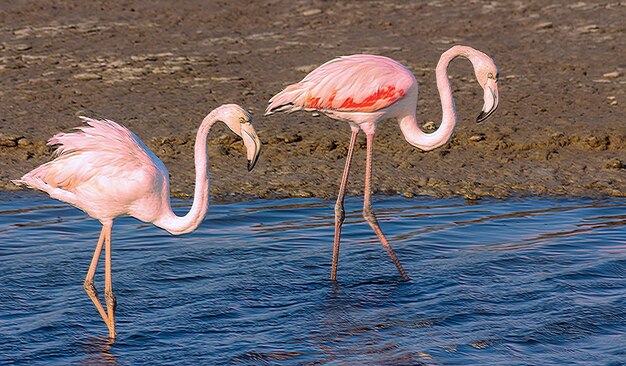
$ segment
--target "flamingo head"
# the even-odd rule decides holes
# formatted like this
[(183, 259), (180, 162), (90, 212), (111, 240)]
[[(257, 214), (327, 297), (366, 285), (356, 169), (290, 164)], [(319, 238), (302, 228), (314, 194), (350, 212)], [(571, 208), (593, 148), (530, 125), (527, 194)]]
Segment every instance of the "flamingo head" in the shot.
[(482, 122), (491, 116), (496, 110), (498, 106), (499, 97), (498, 86), (498, 79), (499, 75), (497, 67), (490, 57), (482, 53), (480, 53), (478, 62), (476, 63), (475, 72), (477, 80), (484, 91), (484, 104), (481, 112), (477, 118), (477, 122)]
[(248, 167), (248, 171), (253, 169), (258, 159), (261, 149), (261, 142), (252, 125), (252, 117), (248, 112), (238, 105), (233, 104), (222, 106), (221, 117), (220, 119), (227, 125), (229, 129), (242, 138), (245, 147), (247, 151)]

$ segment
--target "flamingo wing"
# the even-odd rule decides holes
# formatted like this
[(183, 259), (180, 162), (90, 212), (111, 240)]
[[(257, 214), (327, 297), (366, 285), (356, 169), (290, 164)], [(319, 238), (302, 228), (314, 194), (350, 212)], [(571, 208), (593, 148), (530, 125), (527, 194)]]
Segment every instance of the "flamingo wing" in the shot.
[(112, 121), (106, 120), (97, 120), (81, 117), (88, 126), (78, 127), (76, 132), (66, 133), (58, 133), (48, 140), (48, 145), (58, 145), (55, 151), (55, 159), (35, 169), (23, 176), (19, 183), (23, 183), (42, 190), (41, 183), (53, 188), (59, 188), (69, 192), (75, 192), (82, 186), (87, 189), (110, 190), (114, 188), (109, 185), (113, 181), (132, 181), (136, 179), (145, 179), (145, 174), (155, 175), (160, 167), (165, 168), (161, 161), (156, 157), (134, 133), (122, 126)]
[(387, 57), (371, 55), (352, 55), (337, 58), (327, 62), (314, 70), (298, 83), (290, 85), (271, 99), (265, 113), (270, 114), (278, 111), (317, 110), (330, 110), (352, 112), (372, 112), (389, 106), (405, 96), (407, 92), (416, 82), (412, 73), (401, 64)]

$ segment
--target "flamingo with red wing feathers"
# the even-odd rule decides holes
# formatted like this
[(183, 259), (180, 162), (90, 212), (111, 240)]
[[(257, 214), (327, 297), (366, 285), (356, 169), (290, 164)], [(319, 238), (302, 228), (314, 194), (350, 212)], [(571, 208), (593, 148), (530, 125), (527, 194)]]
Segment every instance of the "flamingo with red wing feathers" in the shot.
[(371, 178), (374, 135), (378, 123), (391, 118), (398, 121), (403, 135), (409, 144), (426, 151), (442, 146), (449, 140), (456, 123), (456, 113), (447, 71), (448, 64), (457, 57), (467, 58), (472, 63), (477, 81), (484, 91), (484, 106), (476, 121), (482, 122), (493, 114), (498, 105), (498, 70), (492, 59), (484, 53), (467, 46), (454, 46), (442, 54), (436, 69), (436, 78), (442, 106), (442, 122), (434, 133), (425, 133), (419, 128), (416, 118), (418, 86), (413, 74), (401, 64), (387, 57), (372, 55), (355, 55), (340, 57), (327, 62), (314, 70), (298, 83), (290, 85), (270, 99), (265, 115), (281, 111), (290, 112), (301, 110), (321, 112), (332, 118), (349, 122), (352, 133), (344, 170), (335, 207), (335, 229), (331, 275), (331, 280), (336, 280), (341, 230), (345, 215), (344, 208), (344, 196), (357, 134), (361, 130), (365, 133), (367, 145), (363, 216), (374, 231), (404, 280), (409, 278), (380, 228), (371, 205)]

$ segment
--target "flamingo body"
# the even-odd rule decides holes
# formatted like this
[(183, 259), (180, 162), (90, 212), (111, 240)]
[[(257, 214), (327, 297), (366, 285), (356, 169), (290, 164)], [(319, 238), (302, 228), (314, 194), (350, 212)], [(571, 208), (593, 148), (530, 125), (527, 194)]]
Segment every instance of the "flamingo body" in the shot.
[(21, 179), (23, 183), (47, 193), (52, 197), (69, 203), (84, 211), (92, 217), (102, 221), (108, 221), (121, 216), (129, 215), (146, 222), (151, 222), (161, 215), (162, 211), (168, 209), (169, 175), (164, 164), (135, 134), (126, 128), (112, 121), (81, 117), (88, 126), (78, 127), (77, 132), (65, 133), (58, 133), (49, 140), (49, 145), (57, 145), (55, 152), (56, 158), (24, 175)]
[(272, 112), (278, 111), (317, 110), (328, 112), (375, 112), (388, 107), (414, 90), (417, 92), (417, 83), (412, 73), (401, 64), (389, 58), (382, 56), (360, 54), (336, 58), (322, 65), (311, 72), (300, 82), (287, 87), (271, 99), (267, 111)]

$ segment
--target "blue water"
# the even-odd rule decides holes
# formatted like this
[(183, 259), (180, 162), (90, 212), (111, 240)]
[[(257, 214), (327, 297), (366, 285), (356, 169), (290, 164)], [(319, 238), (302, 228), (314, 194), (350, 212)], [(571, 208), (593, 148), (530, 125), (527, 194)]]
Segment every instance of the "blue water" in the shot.
[[(174, 365), (185, 364), (284, 365), (555, 365), (626, 365), (626, 200), (538, 199), (486, 200), (471, 204), (459, 199), (377, 198), (374, 203), (382, 227), (412, 280), (403, 283), (378, 241), (361, 217), (361, 199), (348, 199), (337, 283), (328, 280), (332, 247), (334, 202), (314, 199), (265, 200), (213, 205), (203, 225), (194, 233), (178, 237), (130, 218), (117, 219), (113, 229), (113, 284), (118, 301), (116, 342), (107, 339), (107, 329), (82, 287), (101, 225), (72, 207), (36, 194), (0, 194), (0, 364), (33, 365)], [(103, 294), (102, 262), (96, 275), (96, 285)], [(181, 214), (190, 202), (178, 201)]]

